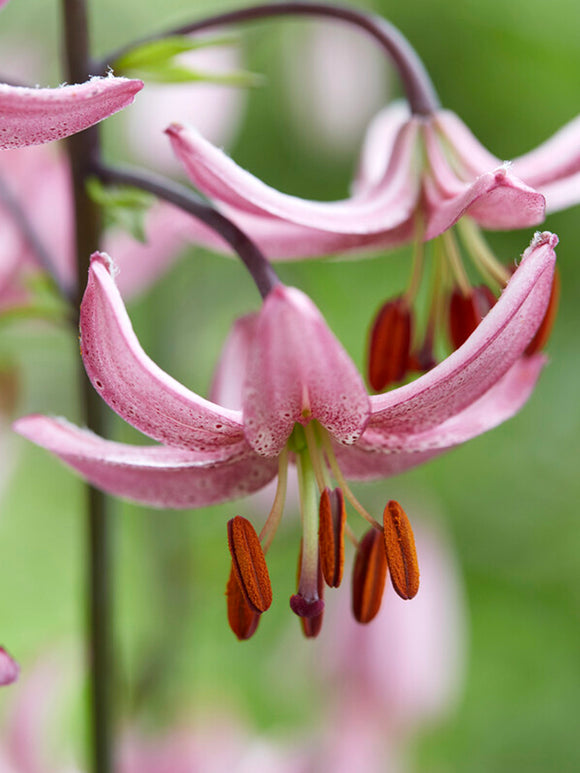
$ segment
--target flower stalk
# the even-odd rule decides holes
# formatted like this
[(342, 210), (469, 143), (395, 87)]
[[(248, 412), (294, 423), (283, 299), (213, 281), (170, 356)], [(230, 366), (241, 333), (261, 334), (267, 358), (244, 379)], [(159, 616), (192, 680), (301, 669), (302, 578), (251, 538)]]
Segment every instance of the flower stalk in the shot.
[[(90, 733), (92, 749), (92, 770), (96, 773), (110, 773), (112, 769), (113, 731), (112, 689), (114, 674), (112, 655), (112, 604), (110, 528), (108, 506), (105, 494), (88, 484), (86, 497), (89, 607), (88, 614), (88, 644), (90, 695)], [(98, 155), (99, 141), (98, 128), (94, 126), (69, 138), (67, 148), (71, 166), (75, 215), (75, 234), (77, 267), (76, 308), (80, 308), (83, 281), (88, 271), (90, 254), (98, 247), (101, 231), (101, 226), (98, 207), (87, 195), (85, 185), (90, 169), (90, 160)], [(88, 13), (86, 0), (62, 0), (66, 78), (72, 83), (84, 82), (90, 75)], [(91, 386), (80, 361), (79, 374), (83, 422), (94, 432), (103, 432), (105, 422), (102, 402)]]

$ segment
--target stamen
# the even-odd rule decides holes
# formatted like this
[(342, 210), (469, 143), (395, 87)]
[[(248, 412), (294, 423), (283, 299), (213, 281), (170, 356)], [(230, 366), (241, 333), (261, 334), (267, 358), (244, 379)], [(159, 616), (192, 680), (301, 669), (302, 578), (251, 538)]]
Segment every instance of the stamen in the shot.
[(386, 577), (387, 563), (381, 532), (371, 528), (364, 536), (360, 543), (356, 554), (353, 572), (352, 593), (352, 609), (355, 619), (360, 623), (368, 623), (375, 617), (379, 610), (381, 605)]
[(288, 453), (287, 448), (284, 448), (280, 454), (279, 459), (277, 488), (273, 504), (271, 510), (259, 536), (264, 553), (266, 554), (272, 542), (282, 517), (285, 502), (287, 487)]
[(525, 354), (530, 356), (543, 349), (550, 336), (557, 313), (559, 302), (561, 284), (559, 271), (556, 267), (554, 274), (551, 292), (547, 308), (543, 319), (534, 337), (526, 349)]
[[(322, 627), (323, 617), (323, 609), (319, 614), (312, 616), (307, 616), (299, 615), (301, 625), (304, 635), (308, 638), (314, 638), (318, 636)], [(319, 599), (323, 602), (324, 588), (324, 581), (319, 562), (318, 577), (318, 591)], [(297, 582), (300, 583), (300, 577), (302, 558), (302, 545), (301, 547), (298, 565), (298, 575)], [(291, 604), (292, 607), (292, 599)]]
[(319, 491), (322, 493), (326, 487), (330, 487), (330, 482), (328, 473), (317, 440), (314, 429), (314, 423), (309, 421), (303, 428), (307, 446)]
[(473, 258), (482, 274), (487, 277), (501, 289), (506, 285), (510, 277), (509, 271), (499, 262), (487, 243), (476, 223), (469, 216), (464, 216), (458, 221), (457, 226), (463, 240)]
[(272, 602), (272, 592), (270, 580), (264, 554), (257, 534), (250, 521), (240, 516), (236, 516), (228, 522), (228, 542), (232, 560), (232, 565), (242, 593), (246, 601), (254, 612), (262, 613), (268, 609)]
[(406, 600), (411, 599), (415, 596), (419, 588), (419, 571), (413, 533), (408, 519), (404, 511), (396, 501), (392, 500), (387, 503), (384, 513), (384, 545), (388, 567), (394, 589), (400, 597)]
[(418, 209), (415, 216), (415, 236), (413, 248), (412, 267), (410, 282), (404, 296), (409, 307), (413, 304), (420, 286), (423, 273), (424, 258), (425, 252), (425, 243), (423, 239), (424, 233), (424, 219)]
[(333, 451), (330, 438), (326, 430), (322, 427), (318, 426), (319, 435), (322, 441), (328, 462), (331, 468), (333, 476), (340, 487), (345, 497), (360, 515), (379, 532), (383, 530), (380, 523), (369, 514), (356, 498), (350, 488), (341, 471)]
[(377, 314), (371, 329), (369, 341), (368, 370), (368, 381), (374, 391), (381, 391), (391, 384), (401, 381), (407, 372), (407, 365), (409, 357), (412, 333), (412, 312), (405, 296), (400, 296), (384, 304)]
[(319, 513), (319, 542), (321, 571), (326, 583), (331, 587), (339, 587), (342, 580), (344, 564), (344, 528), (346, 520), (346, 511), (342, 491), (338, 488), (332, 490), (325, 488), (321, 495)]
[(450, 265), (457, 284), (465, 296), (470, 294), (471, 286), (463, 265), (457, 243), (451, 231), (449, 230), (443, 233), (441, 237), (444, 245), (447, 258)]
[(228, 622), (232, 631), (240, 641), (249, 639), (256, 632), (260, 619), (260, 614), (254, 611), (247, 602), (238, 582), (234, 567), (232, 565), (226, 589), (227, 607)]
[(495, 304), (496, 298), (487, 285), (480, 285), (472, 289), (468, 295), (464, 295), (461, 291), (456, 290), (452, 293), (449, 306), (449, 334), (454, 350), (460, 347), (474, 331), (484, 317)]

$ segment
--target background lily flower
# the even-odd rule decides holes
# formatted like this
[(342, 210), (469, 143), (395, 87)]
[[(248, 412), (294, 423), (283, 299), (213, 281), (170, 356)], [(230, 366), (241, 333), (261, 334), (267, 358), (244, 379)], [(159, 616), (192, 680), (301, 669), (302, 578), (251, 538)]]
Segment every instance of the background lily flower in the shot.
[(4, 686), (13, 683), (18, 678), (19, 668), (17, 664), (9, 654), (3, 647), (0, 647), (0, 686)]
[[(51, 451), (93, 483), (111, 493), (143, 503), (170, 508), (197, 507), (240, 497), (267, 485), (278, 469), (283, 480), (288, 449), (300, 457), (299, 471), (304, 477), (301, 501), (308, 517), (318, 519), (313, 510), (314, 478), (307, 484), (305, 466), (310, 464), (319, 475), (329, 458), (336, 481), (344, 488), (344, 477), (355, 479), (383, 478), (414, 466), (501, 423), (515, 413), (528, 399), (544, 362), (543, 356), (521, 357), (543, 317), (548, 301), (554, 268), (556, 236), (538, 233), (499, 301), (467, 341), (440, 365), (413, 383), (384, 395), (368, 397), (356, 368), (310, 300), (298, 290), (278, 285), (267, 295), (250, 339), (242, 410), (227, 409), (199, 397), (166, 374), (147, 357), (135, 335), (115, 283), (110, 259), (102, 253), (94, 254), (81, 310), (81, 349), (87, 373), (98, 392), (122, 418), (163, 445), (139, 447), (105, 440), (62, 419), (31, 415), (16, 422), (15, 430)], [(283, 505), (283, 494), (265, 540), (271, 542)], [(304, 555), (319, 549), (310, 532), (303, 540)], [(309, 564), (307, 587), (316, 582), (315, 564)], [(294, 427), (304, 427), (307, 446), (301, 446)]]
[(140, 80), (115, 77), (111, 75), (103, 78), (94, 77), (82, 84), (61, 86), (57, 88), (29, 88), (0, 84), (0, 111), (2, 118), (0, 129), (0, 149), (16, 148), (48, 142), (66, 137), (81, 131), (115, 113), (132, 103), (136, 94), (144, 86)]

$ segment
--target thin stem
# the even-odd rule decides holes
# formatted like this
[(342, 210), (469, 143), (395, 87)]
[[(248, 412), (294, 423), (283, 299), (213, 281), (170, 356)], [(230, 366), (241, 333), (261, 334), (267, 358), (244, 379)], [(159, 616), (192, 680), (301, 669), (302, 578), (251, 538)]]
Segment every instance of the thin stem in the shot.
[(510, 275), (506, 268), (498, 261), (488, 245), (476, 223), (470, 217), (462, 217), (457, 224), (458, 229), (466, 245), (470, 250), (481, 273), (492, 282), (498, 285), (499, 289), (503, 289), (510, 279)]
[(282, 517), (286, 496), (287, 486), (288, 452), (285, 447), (280, 455), (279, 460), (278, 482), (273, 505), (259, 536), (264, 553), (267, 552), (273, 540)]
[(441, 236), (448, 261), (453, 273), (456, 282), (464, 296), (467, 297), (471, 294), (471, 285), (463, 265), (457, 243), (451, 231), (446, 231)]
[(56, 268), (56, 262), (18, 200), (4, 179), (0, 176), (0, 201), (12, 217), (18, 229), (33, 252), (39, 265), (52, 279), (61, 296), (70, 302), (75, 301), (75, 287), (66, 285)]
[(192, 215), (210, 227), (230, 245), (240, 258), (250, 273), (262, 297), (265, 298), (280, 281), (270, 263), (250, 238), (232, 222), (188, 188), (155, 174), (131, 169), (121, 169), (96, 161), (92, 170), (104, 183), (130, 185), (146, 191), (179, 207)]
[[(91, 486), (87, 486), (88, 592), (90, 597), (88, 627), (89, 658), (90, 664), (92, 767), (94, 773), (110, 773), (112, 769), (112, 728), (113, 724), (112, 697), (112, 612), (111, 595), (109, 515), (105, 495)], [(75, 215), (77, 270), (76, 307), (80, 309), (81, 285), (88, 272), (89, 256), (99, 246), (100, 222), (98, 207), (87, 196), (85, 186), (91, 162), (99, 153), (99, 134), (96, 126), (69, 138), (67, 148), (71, 164)], [(74, 83), (84, 82), (90, 75), (88, 18), (88, 10), (85, 0), (62, 0), (67, 81)], [(79, 374), (83, 420), (91, 430), (103, 434), (104, 414), (101, 400), (90, 384), (79, 359)]]
[(313, 2), (281, 2), (259, 4), (212, 16), (134, 42), (112, 53), (98, 65), (98, 70), (103, 73), (119, 58), (137, 45), (175, 35), (185, 35), (210, 29), (217, 26), (254, 21), (267, 18), (285, 16), (309, 16), (336, 19), (358, 27), (372, 36), (391, 58), (401, 78), (412, 113), (419, 115), (427, 115), (439, 108), (439, 101), (431, 80), (420, 58), (407, 40), (398, 29), (379, 16), (345, 6)]

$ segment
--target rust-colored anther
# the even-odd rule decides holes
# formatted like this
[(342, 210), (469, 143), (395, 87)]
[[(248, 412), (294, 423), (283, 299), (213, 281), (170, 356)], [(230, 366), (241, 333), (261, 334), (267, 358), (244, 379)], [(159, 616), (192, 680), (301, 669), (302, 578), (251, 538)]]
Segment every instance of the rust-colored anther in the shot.
[(387, 564), (381, 531), (371, 528), (364, 536), (359, 544), (355, 558), (352, 587), (352, 609), (355, 619), (360, 623), (368, 623), (375, 617), (379, 610), (381, 605), (386, 577)]
[(469, 294), (465, 296), (458, 288), (452, 293), (449, 306), (449, 329), (450, 339), (454, 349), (459, 348), (473, 332), (495, 303), (496, 299), (489, 287), (481, 285), (473, 288)]
[(231, 629), (236, 636), (240, 641), (249, 639), (256, 632), (260, 619), (260, 614), (254, 611), (248, 604), (239, 584), (234, 568), (232, 565), (226, 589), (227, 609), (228, 621)]
[(550, 336), (557, 313), (559, 302), (561, 285), (559, 272), (557, 267), (554, 274), (549, 302), (543, 319), (534, 337), (525, 350), (526, 355), (531, 356), (544, 348)]
[(408, 519), (402, 507), (395, 501), (391, 499), (386, 506), (383, 517), (384, 527), (384, 544), (388, 567), (394, 589), (400, 597), (406, 600), (411, 599), (415, 596), (419, 588), (419, 571), (413, 533)]
[(377, 315), (371, 329), (369, 343), (368, 370), (368, 381), (373, 390), (381, 391), (391, 384), (401, 381), (406, 376), (412, 335), (412, 313), (405, 298), (401, 296), (384, 304)]
[(268, 609), (272, 602), (272, 592), (270, 580), (264, 554), (257, 534), (250, 521), (240, 516), (236, 516), (228, 522), (228, 542), (232, 560), (232, 566), (245, 599), (253, 611), (262, 613)]
[(344, 531), (346, 520), (346, 512), (343, 493), (339, 487), (331, 491), (327, 486), (322, 493), (320, 501), (319, 516), (319, 537), (320, 565), (324, 579), (330, 587), (339, 587), (342, 581), (344, 564)]

